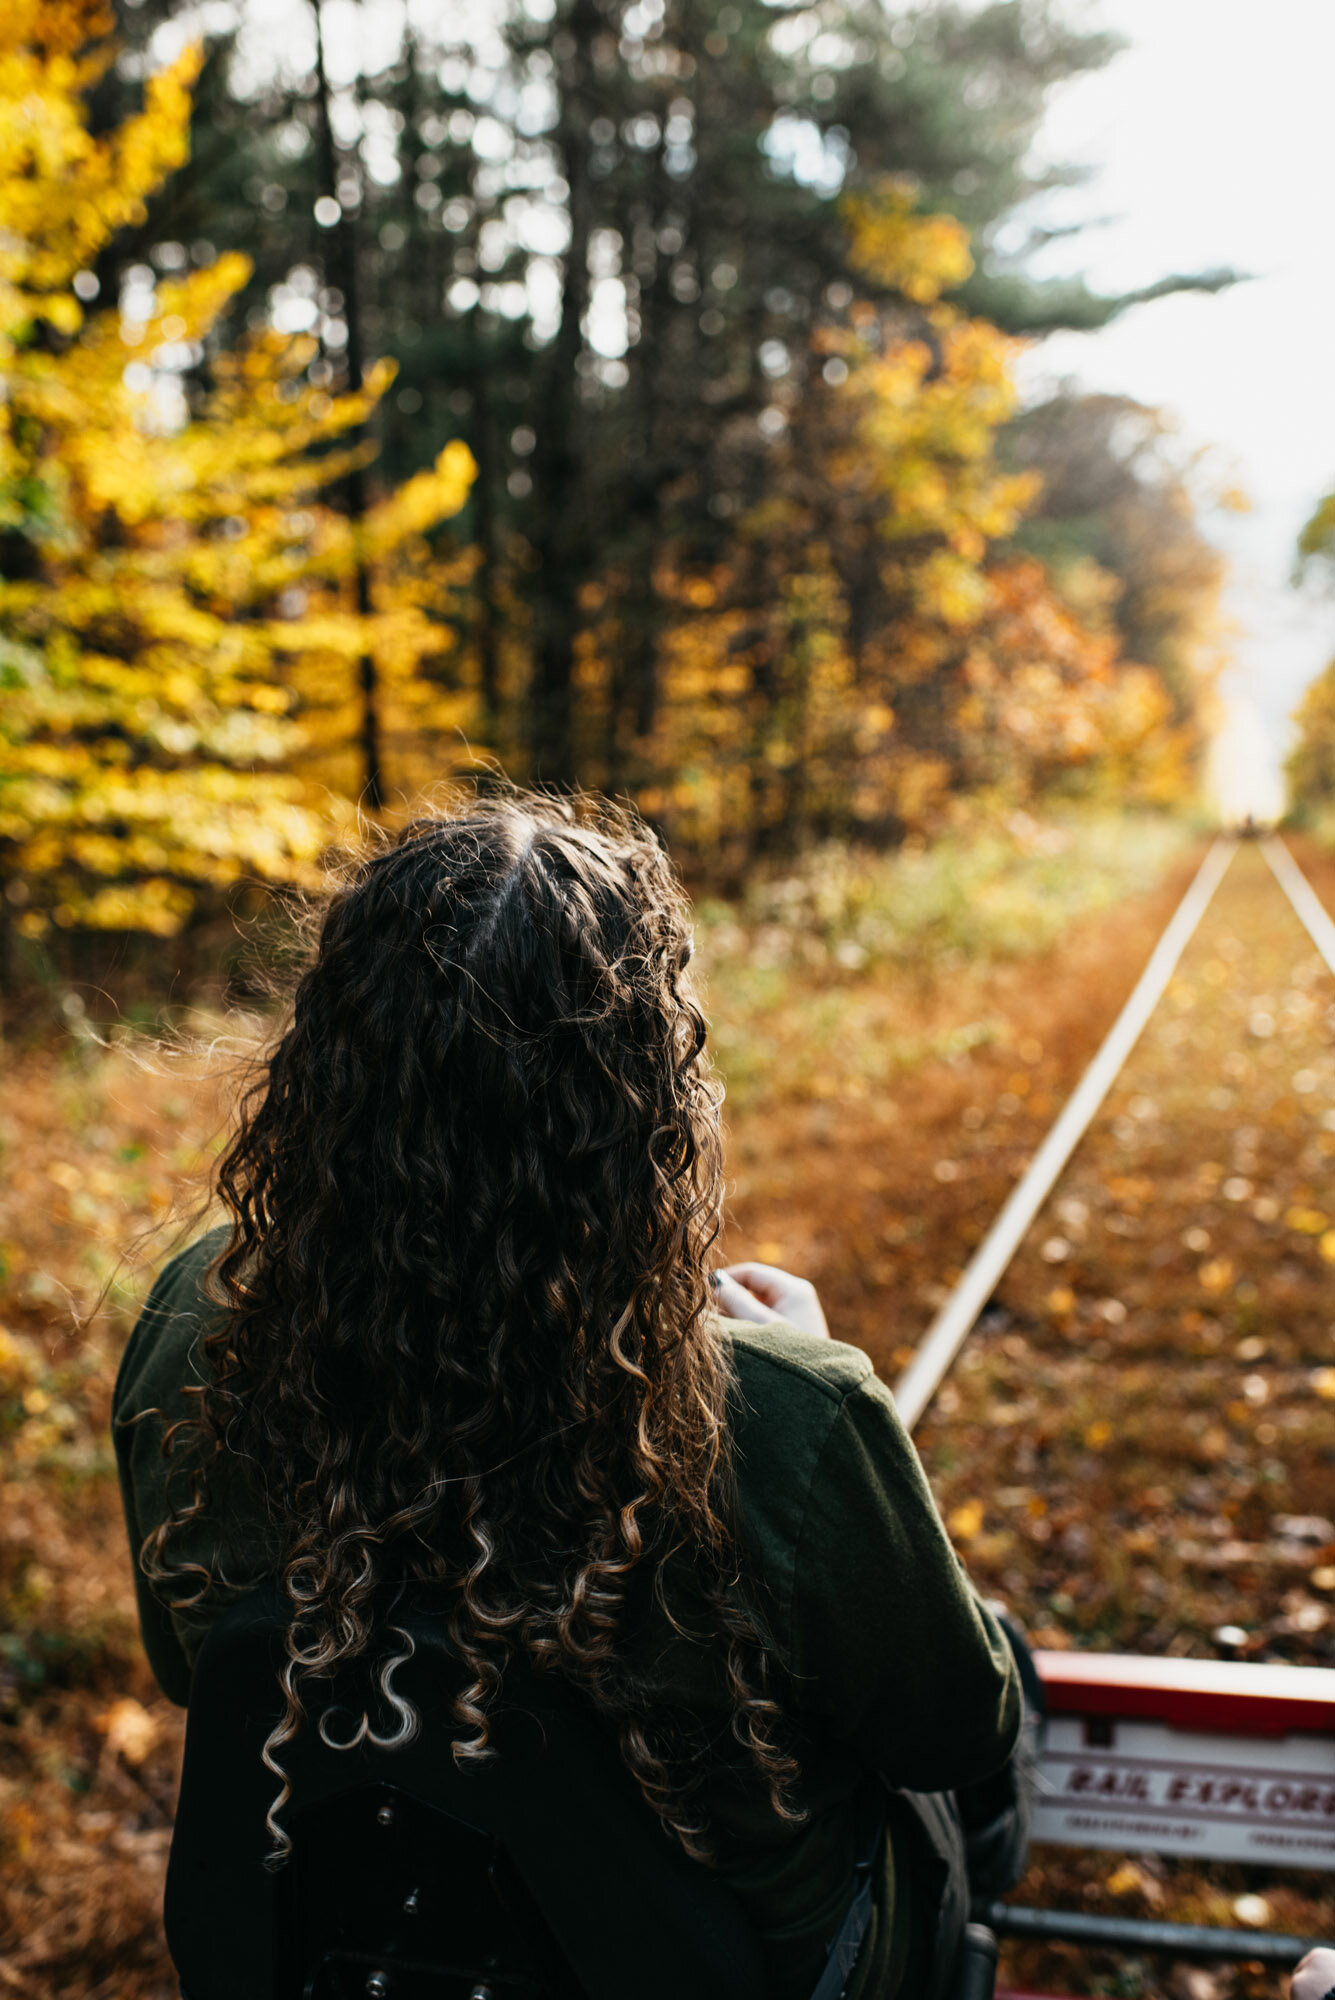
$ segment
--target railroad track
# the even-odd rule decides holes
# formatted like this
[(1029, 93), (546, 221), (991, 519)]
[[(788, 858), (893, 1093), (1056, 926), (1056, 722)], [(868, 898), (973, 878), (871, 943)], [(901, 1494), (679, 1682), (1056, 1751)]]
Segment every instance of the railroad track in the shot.
[[(1331, 1901), (1285, 1885), (1287, 1868), (1335, 1872), (1335, 1848), (1329, 1821), (1335, 1817), (1335, 1669), (1280, 1664), (1270, 1652), (1266, 1665), (1239, 1658), (1236, 1648), (1246, 1635), (1228, 1624), (1214, 1634), (1224, 1658), (1164, 1656), (1165, 1631), (1143, 1651), (1119, 1655), (1101, 1652), (1111, 1631), (1124, 1641), (1137, 1627), (1133, 1617), (1129, 1633), (1121, 1622), (1093, 1628), (1093, 1650), (1079, 1650), (1079, 1634), (1055, 1632), (1042, 1644), (1068, 1646), (1076, 1635), (1077, 1651), (1051, 1651), (1038, 1655), (1051, 1710), (1040, 1773), (1035, 1830), (1038, 1840), (1061, 1848), (1090, 1850), (1083, 1875), (1059, 1877), (1059, 1900), (1069, 1900), (1075, 1881), (1084, 1881), (1083, 1895), (1105, 1905), (1101, 1912), (994, 1903), (976, 1913), (996, 1932), (1031, 1950), (1110, 1949), (1118, 1952), (1233, 1961), (1240, 1968), (1291, 1965), (1319, 1930), (1329, 1928)], [(1103, 1108), (1170, 987), (1184, 955), (1243, 843), (1226, 835), (1215, 840), (1160, 937), (1129, 999), (919, 1344), (894, 1391), (905, 1424), (912, 1430), (930, 1405), (1071, 1163), (1076, 1150)], [(1099, 1852), (1109, 1850), (1180, 1858), (1187, 1864), (1194, 1898), (1213, 1893), (1214, 1924), (1176, 1923), (1108, 1907)], [(1031, 1289), (1040, 1265), (1029, 1250), (1029, 1263), (1007, 1290), (1005, 1317), (989, 1320), (989, 1335), (1008, 1324), (1024, 1332), (1001, 1335), (1002, 1348), (1017, 1341), (1033, 1374), (1038, 1406), (1046, 1403), (1041, 1371), (1072, 1338), (1046, 1324), (1042, 1292)], [(1260, 854), (1327, 971), (1335, 975), (1335, 925), (1288, 849), (1276, 836), (1258, 842)], [(1141, 1247), (1149, 1266), (1168, 1271), (1161, 1254), (1169, 1251), (1180, 1261), (1179, 1243), (1205, 1254), (1222, 1247), (1199, 1225), (1176, 1234), (1171, 1201), (1162, 1193), (1144, 1199), (1154, 1204)], [(979, 1356), (985, 1371), (965, 1394), (974, 1429), (965, 1428), (961, 1449), (969, 1463), (970, 1490), (976, 1494), (987, 1489), (988, 1475), (969, 1447), (986, 1433), (991, 1363)], [(1225, 1340), (1222, 1310), (1216, 1326), (1196, 1328), (1207, 1349), (1188, 1337), (1182, 1357), (1202, 1380), (1216, 1378), (1225, 1359), (1206, 1334)], [(1198, 1873), (1203, 1862), (1212, 1869), (1229, 1862), (1247, 1861), (1263, 1870), (1259, 1880), (1278, 1904), (1253, 1891), (1237, 1896), (1235, 1880), (1221, 1903), (1223, 1876)], [(1142, 1543), (1141, 1553), (1156, 1566), (1165, 1560), (1181, 1575), (1183, 1560), (1206, 1561), (1217, 1551), (1206, 1548), (1187, 1557), (1174, 1522), (1165, 1539)], [(1124, 1409), (1141, 1432), (1134, 1449), (1145, 1450), (1144, 1409), (1126, 1401), (1126, 1383), (1109, 1377), (1100, 1419)], [(1101, 1543), (1125, 1530), (1115, 1505), (1083, 1542), (1087, 1560), (1099, 1556)], [(1218, 1544), (1219, 1557), (1261, 1560), (1261, 1545), (1236, 1540)], [(1223, 1179), (1225, 1216), (1232, 1202), (1251, 1198), (1253, 1184), (1236, 1175)], [(1236, 1345), (1234, 1356), (1260, 1365), (1268, 1343), (1251, 1333)], [(1112, 1133), (1107, 1131), (1076, 1171), (1090, 1194), (1099, 1152)], [(1063, 1311), (1070, 1314), (1075, 1344), (1104, 1345), (1075, 1327), (1075, 1292), (1068, 1285)], [(1156, 1298), (1144, 1318), (1160, 1321), (1165, 1330), (1180, 1323), (1172, 1308)], [(1248, 1023), (1249, 1033), (1262, 1038), (1273, 1033), (1277, 1023), (1259, 1008)], [(1330, 1216), (1310, 1216), (1327, 1228), (1320, 1254), (1335, 1264), (1335, 1231)], [(1179, 1475), (1184, 1486), (1191, 1487), (1190, 1437), (1182, 1434)], [(1134, 1862), (1109, 1879), (1133, 1885), (1147, 1880)], [(1143, 1348), (1133, 1354), (1122, 1352), (1132, 1373), (1150, 1374)], [(1258, 1373), (1248, 1378), (1248, 1395), (1266, 1403), (1269, 1390)], [(1265, 875), (1249, 863), (1250, 890), (1240, 884), (1240, 893), (1256, 898)], [(1117, 1367), (1111, 1354), (1105, 1363), (1093, 1351), (1082, 1365), (1097, 1377), (1101, 1367)], [(1212, 1129), (1206, 1119), (1191, 1132), (1197, 1140), (1213, 1129), (1213, 1150), (1220, 1150), (1218, 1120)], [(1299, 1093), (1316, 1090), (1314, 1071), (1290, 1079)], [(1177, 1008), (1190, 1006), (1190, 978), (1173, 990)], [(1286, 1124), (1279, 1141), (1299, 1153), (1299, 1131)], [(1218, 1918), (1230, 1909), (1255, 1929), (1230, 1928)], [(1204, 984), (1218, 986), (1223, 969), (1217, 962), (1204, 969)], [(1109, 1441), (1118, 1427), (1102, 1420), (1088, 1430)], [(1238, 968), (1232, 979), (1239, 993), (1249, 990), (1248, 969)], [(1320, 1119), (1321, 1136), (1335, 1131), (1334, 1107)], [(1105, 1299), (1116, 1308), (1116, 1324), (1132, 1330), (1125, 1306)], [(1210, 1078), (1197, 1072), (1201, 1104), (1208, 1102)], [(1240, 1603), (1248, 1593), (1246, 1569), (1236, 1572)], [(1229, 1259), (1217, 1256), (1204, 1270), (1220, 1275)], [(1236, 1984), (1222, 1990), (1209, 1976), (1200, 1990), (1239, 1992)], [(1035, 1465), (1025, 1476), (1040, 1484), (1049, 1476)], [(1278, 1434), (1274, 1425), (1259, 1420), (1254, 1432)], [(998, 1414), (1003, 1422), (1019, 1414), (1018, 1403)], [(1320, 971), (1309, 961), (1306, 979), (1320, 983)], [(1219, 1400), (1236, 1425), (1238, 1405)], [(1049, 1510), (1047, 1500), (1031, 1494), (1041, 1516)], [(1054, 1204), (1057, 1211), (1086, 1206), (1070, 1200)], [(981, 1519), (987, 1502), (971, 1502), (976, 1520)], [(955, 1426), (949, 1422), (936, 1437), (949, 1440)], [(1331, 1570), (1310, 1570), (1330, 1585)], [(1031, 1899), (1035, 1878), (1047, 1885), (1050, 1875), (1028, 1878)], [(998, 2000), (1031, 2000), (1007, 1991)], [(1160, 1506), (1157, 1525), (1160, 1535), (1167, 1526)], [(1327, 1029), (1335, 1028), (1334, 1008), (1326, 1014)], [(1242, 1065), (1246, 1061), (1236, 1052), (1226, 1060)], [(1169, 1656), (1182, 1650), (1176, 1642), (1165, 1648)], [(1062, 1411), (1057, 1424), (1069, 1423), (1070, 1411)], [(1306, 1094), (1301, 1102), (1314, 1107), (1318, 1099)], [(1152, 1298), (1162, 1287), (1157, 1279), (1150, 1286)], [(1269, 925), (1269, 902), (1259, 921)], [(1304, 1219), (1291, 1209), (1292, 1227)], [(1156, 1231), (1160, 1238), (1158, 1257), (1152, 1246)], [(1096, 1250), (1090, 1262), (1098, 1270), (1101, 1260)], [(1050, 1977), (1058, 1961), (1045, 1959)], [(983, 1354), (997, 1351), (990, 1337)], [(1233, 939), (1233, 950), (1242, 955), (1241, 941)]]
[[(893, 1390), (901, 1416), (910, 1432), (919, 1422), (1137, 1044), (1238, 850), (1238, 838), (1222, 835), (1215, 840), (1163, 932), (1131, 995), (1030, 1163), (927, 1330)], [(1335, 974), (1335, 925), (1279, 836), (1269, 836), (1258, 843), (1267, 863), (1326, 966)]]

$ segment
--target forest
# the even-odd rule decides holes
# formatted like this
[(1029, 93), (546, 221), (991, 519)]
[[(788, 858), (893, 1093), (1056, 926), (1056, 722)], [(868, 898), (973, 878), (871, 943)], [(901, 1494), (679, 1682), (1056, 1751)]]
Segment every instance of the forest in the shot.
[(181, 7), (25, 0), (5, 23), (0, 474), (0, 850), (4, 963), (19, 980), (175, 937), (184, 963), (199, 927), (318, 881), (321, 855), (365, 815), (394, 817), (426, 787), (521, 780), (604, 789), (634, 801), (697, 877), (735, 888), (756, 860), (835, 838), (891, 847), (1039, 797), (1175, 805), (1193, 791), (1219, 662), (1222, 561), (1197, 524), (1203, 471), (1162, 413), (1077, 388), (1021, 410), (1015, 372), (1025, 346), (1055, 327), (1094, 327), (1168, 289), (1226, 285), (1229, 273), (1167, 275), (1146, 294), (1110, 297), (1029, 271), (1045, 236), (1025, 215), (1068, 170), (1031, 165), (1032, 141), (1052, 88), (1109, 60), (1116, 44), (1029, 0), (887, 12), (871, 4), (579, 5), (500, 14), (468, 42), (370, 8), (296, 7), (279, 43), (225, 24), (198, 41)]

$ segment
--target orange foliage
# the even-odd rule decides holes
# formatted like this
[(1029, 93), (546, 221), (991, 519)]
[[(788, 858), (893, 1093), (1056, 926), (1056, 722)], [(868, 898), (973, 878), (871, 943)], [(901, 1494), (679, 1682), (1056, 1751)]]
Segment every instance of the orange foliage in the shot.
[(987, 574), (988, 601), (961, 665), (962, 690), (954, 711), (965, 769), (971, 784), (1021, 785), (1035, 795), (1079, 767), (1097, 766), (1101, 782), (1120, 796), (1164, 803), (1178, 796), (1187, 782), (1190, 747), (1186, 732), (1171, 729), (1172, 701), (1159, 675), (1119, 660), (1114, 637), (1090, 631), (1054, 591), (1040, 562), (1029, 559), (1005, 562)]

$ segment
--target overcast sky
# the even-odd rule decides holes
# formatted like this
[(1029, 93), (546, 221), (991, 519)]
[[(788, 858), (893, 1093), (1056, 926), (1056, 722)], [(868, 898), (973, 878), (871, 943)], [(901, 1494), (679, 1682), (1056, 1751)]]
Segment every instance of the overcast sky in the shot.
[(1229, 265), (1254, 273), (1252, 281), (1218, 297), (1180, 297), (1137, 309), (1097, 335), (1057, 335), (1037, 349), (1026, 371), (1031, 381), (1072, 374), (1094, 388), (1125, 392), (1176, 414), (1185, 439), (1217, 448), (1222, 475), (1232, 469), (1254, 504), (1247, 517), (1214, 516), (1207, 525), (1234, 560), (1230, 611), (1239, 628), (1230, 691), (1267, 735), (1272, 768), (1285, 739), (1287, 717), (1305, 682), (1335, 653), (1335, 602), (1293, 591), (1287, 584), (1296, 534), (1318, 497), (1335, 483), (1335, 263), (1332, 253), (1331, 79), (1335, 72), (1334, 0), (1086, 0), (1079, 17), (1122, 32), (1132, 45), (1105, 71), (1071, 86), (1054, 99), (1043, 146), (1055, 158), (1084, 159), (1100, 167), (1094, 183), (1061, 199), (1067, 214), (1109, 217), (1108, 225), (1082, 234), (1063, 254), (1103, 290), (1132, 288), (1169, 272)]

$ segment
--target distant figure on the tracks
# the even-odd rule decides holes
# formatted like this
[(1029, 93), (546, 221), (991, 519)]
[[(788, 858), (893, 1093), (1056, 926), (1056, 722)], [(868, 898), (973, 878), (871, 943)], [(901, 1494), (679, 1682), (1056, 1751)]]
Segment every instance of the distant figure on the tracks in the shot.
[[(186, 1248), (160, 1276), (128, 1347), (115, 1395), (116, 1437), (146, 1645), (164, 1693), (184, 1704), (207, 1628), (242, 1590), (277, 1577), (291, 1607), (270, 1758), (274, 1863), (288, 1851), (285, 1757), (315, 1684), (357, 1655), (379, 1663), (390, 1690), (395, 1592), (419, 1584), (448, 1605), (458, 1672), (434, 1711), (406, 1720), (453, 1740), (455, 1759), (484, 1777), (511, 1667), (559, 1675), (621, 1752), (625, 1824), (651, 1814), (685, 1853), (729, 1885), (761, 1945), (773, 2000), (929, 2000), (946, 1992), (966, 1912), (966, 1847), (980, 1891), (999, 1894), (1023, 1867), (1026, 1819), (1013, 1764), (1024, 1704), (1008, 1634), (975, 1594), (943, 1530), (913, 1447), (864, 1353), (831, 1339), (812, 1285), (765, 1265), (714, 1269), (723, 1195), (720, 1102), (690, 975), (691, 935), (683, 893), (654, 835), (612, 807), (511, 795), (412, 823), (352, 868), (325, 910), (312, 957), (216, 1174), (227, 1223)], [(571, 1795), (566, 1830), (594, 1879), (620, 1828)]]

